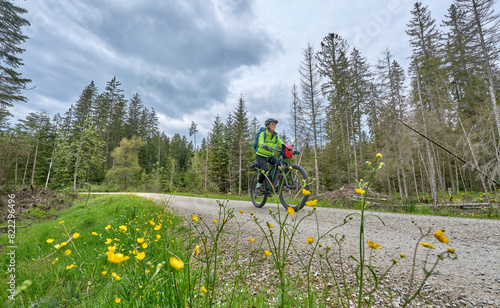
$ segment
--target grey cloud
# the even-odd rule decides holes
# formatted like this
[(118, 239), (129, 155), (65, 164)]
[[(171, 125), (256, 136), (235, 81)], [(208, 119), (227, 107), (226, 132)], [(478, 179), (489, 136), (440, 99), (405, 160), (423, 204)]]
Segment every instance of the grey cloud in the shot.
[[(251, 27), (254, 17), (251, 1), (218, 1), (212, 2), (200, 1), (173, 1), (105, 2), (97, 1), (75, 2), (70, 1), (24, 2), (25, 6), (30, 12), (26, 18), (32, 18), (31, 38), (26, 45), (24, 76), (33, 79), (37, 94), (59, 101), (67, 101), (69, 107), (87, 84), (93, 79), (101, 92), (108, 81), (115, 75), (130, 98), (134, 91), (142, 94), (145, 105), (165, 113), (174, 114), (179, 117), (200, 108), (205, 108), (215, 101), (223, 102), (227, 98), (231, 72), (243, 66), (253, 66), (261, 64), (265, 56), (279, 47), (277, 42), (263, 30)], [(27, 103), (36, 106), (36, 101)]]

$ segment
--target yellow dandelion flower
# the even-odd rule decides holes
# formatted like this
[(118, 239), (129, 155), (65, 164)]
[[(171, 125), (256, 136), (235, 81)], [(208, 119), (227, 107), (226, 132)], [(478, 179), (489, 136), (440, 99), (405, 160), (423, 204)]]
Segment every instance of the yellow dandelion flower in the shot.
[(119, 229), (121, 232), (126, 232), (127, 231), (127, 227), (125, 225), (121, 225), (120, 224)]
[(161, 229), (161, 224), (159, 224), (155, 226), (154, 229), (155, 230), (157, 231)]
[(366, 191), (359, 188), (355, 188), (356, 193), (363, 195)]
[(55, 240), (50, 238), (45, 241), (50, 244), (51, 243)]
[(106, 275), (107, 273), (107, 271), (102, 271), (102, 275)]
[(139, 254), (138, 252), (136, 258), (139, 260), (143, 260), (145, 257), (145, 252), (140, 252)]
[(143, 238), (137, 238), (137, 243), (142, 244), (143, 243), (145, 239)]
[(65, 246), (67, 245), (67, 242), (63, 242), (60, 244), (62, 248), (62, 246)]
[(73, 234), (73, 238), (75, 238), (75, 239), (79, 237), (80, 235), (80, 234), (76, 232)]
[(108, 261), (116, 264), (125, 261), (129, 259), (129, 256), (125, 256), (121, 253), (117, 253), (116, 255), (113, 251), (109, 251), (105, 253), (108, 257)]
[(199, 253), (199, 246), (196, 246), (194, 250), (194, 252), (197, 256)]
[(116, 298), (115, 301), (115, 303), (120, 303), (121, 301), (121, 299), (120, 298)]
[(435, 249), (434, 246), (433, 246), (430, 244), (426, 242), (420, 242), (417, 244), (430, 249)]
[(181, 260), (177, 258), (172, 256), (171, 258), (170, 256), (170, 265), (177, 270), (184, 268), (184, 262)]
[(58, 223), (61, 224), (62, 224), (66, 221), (63, 220)]
[(104, 228), (107, 230), (109, 230), (111, 227), (111, 225), (108, 225)]
[(115, 272), (112, 272), (111, 276), (114, 277), (117, 275)]
[(381, 245), (376, 243), (372, 241), (367, 241), (368, 244), (370, 248), (376, 249), (380, 249), (381, 247)]
[(198, 217), (194, 215), (192, 215), (192, 220), (196, 222), (197, 220), (198, 222)]
[(151, 270), (145, 270), (145, 272), (147, 275), (150, 271)]
[(59, 244), (58, 244), (54, 246), (57, 250), (58, 249), (62, 246)]
[(122, 278), (118, 275), (116, 275), (115, 278), (116, 281), (120, 281)]
[(98, 236), (99, 235), (95, 232), (92, 232), (93, 237), (94, 236)]
[(310, 244), (314, 242), (314, 237), (308, 237), (306, 243), (309, 243)]
[(384, 156), (380, 153), (377, 153), (376, 156), (377, 159), (380, 159)]
[(66, 266), (66, 269), (70, 269), (74, 268), (74, 264), (70, 264), (72, 265)]
[(269, 228), (273, 228), (274, 226), (272, 224), (268, 223)]
[(240, 214), (244, 214), (244, 210), (240, 210), (240, 212), (239, 210)]
[(287, 210), (288, 214), (292, 215), (296, 212), (295, 211), (292, 207), (288, 207)]
[(317, 199), (315, 200), (307, 201), (306, 204), (307, 205), (311, 207), (316, 206), (317, 204)]
[(206, 288), (203, 286), (202, 285), (201, 290), (203, 293), (207, 293), (208, 292)]
[(108, 245), (112, 243), (110, 242), (114, 241), (110, 238), (107, 238), (105, 244)]
[(147, 243), (143, 243), (142, 246), (143, 249), (145, 249), (149, 246), (148, 245)]
[(157, 240), (159, 240), (161, 237), (161, 235), (159, 234), (156, 235)]
[(293, 167), (291, 166), (288, 167), (289, 170), (293, 170)]
[(228, 195), (231, 195), (231, 192), (228, 192)]
[(53, 261), (55, 262), (50, 263), (53, 265), (54, 264), (58, 261), (58, 257)]
[(67, 255), (71, 254), (71, 249), (70, 251), (69, 249), (65, 251), (65, 255)]
[(305, 195), (307, 195), (311, 194), (311, 192), (305, 189), (302, 189), (302, 193)]
[(437, 230), (434, 235), (436, 239), (442, 243), (449, 243), (449, 239), (443, 234), (444, 230), (440, 230), (442, 229), (438, 230)]
[(213, 219), (213, 223), (217, 223), (217, 220), (215, 219)]
[(448, 248), (448, 252), (451, 253), (455, 253), (455, 250), (452, 248)]
[(250, 238), (250, 242), (253, 243), (255, 240), (256, 239)]
[(266, 249), (264, 253), (266, 257), (267, 256), (271, 256), (273, 254), (269, 251), (267, 250)]

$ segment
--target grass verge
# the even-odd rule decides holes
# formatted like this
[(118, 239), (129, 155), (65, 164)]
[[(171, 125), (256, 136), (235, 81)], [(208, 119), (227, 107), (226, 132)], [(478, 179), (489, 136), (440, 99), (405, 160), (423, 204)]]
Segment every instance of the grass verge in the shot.
[[(85, 202), (59, 212), (56, 220), (43, 222), (24, 229), (18, 229), (15, 239), (15, 249), (9, 244), (7, 234), (1, 234), (0, 241), (2, 251), (0, 255), (0, 298), (6, 300), (16, 292), (15, 307), (36, 306), (98, 307), (124, 303), (141, 306), (156, 305), (167, 303), (174, 305), (185, 305), (189, 292), (182, 292), (193, 288), (189, 285), (194, 282), (185, 271), (178, 271), (173, 267), (164, 265), (172, 257), (181, 260), (188, 260), (183, 239), (186, 233), (182, 223), (182, 218), (173, 214), (165, 204), (159, 204), (147, 199), (130, 196), (102, 196), (91, 198), (85, 207)], [(11, 278), (13, 274), (17, 289), (13, 290), (9, 282)], [(3, 303), (4, 307), (14, 306), (8, 301)], [(28, 288), (27, 292), (22, 292), (23, 285)], [(11, 258), (13, 250), (16, 255)]]

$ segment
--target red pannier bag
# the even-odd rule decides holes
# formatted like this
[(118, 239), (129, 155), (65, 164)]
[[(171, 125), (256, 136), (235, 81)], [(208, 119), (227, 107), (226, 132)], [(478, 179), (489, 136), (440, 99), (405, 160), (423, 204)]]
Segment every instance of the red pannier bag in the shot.
[(293, 149), (292, 151), (293, 146), (291, 145), (285, 145), (283, 146), (285, 155), (283, 155), (287, 158), (292, 158), (293, 156)]

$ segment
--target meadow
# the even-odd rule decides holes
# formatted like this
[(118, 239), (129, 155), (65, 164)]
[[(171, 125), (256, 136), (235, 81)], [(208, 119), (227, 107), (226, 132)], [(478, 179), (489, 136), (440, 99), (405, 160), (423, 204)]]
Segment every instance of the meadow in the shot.
[[(441, 260), (457, 257), (442, 230), (425, 230), (419, 227), (420, 237), (415, 246), (412, 271), (407, 278), (409, 288), (405, 292), (397, 294), (385, 291), (383, 281), (394, 266), (408, 256), (400, 254), (386, 269), (372, 264), (372, 253), (381, 248), (379, 244), (364, 238), (364, 222), (366, 218), (364, 211), (369, 205), (366, 199), (371, 181), (383, 164), (379, 156), (368, 181), (357, 181), (355, 192), (362, 197), (361, 210), (346, 216), (343, 222), (331, 228), (328, 232), (307, 238), (305, 254), (296, 239), (298, 227), (307, 217), (317, 217), (316, 210), (317, 200), (310, 200), (300, 215), (290, 208), (286, 211), (269, 209), (269, 217), (272, 222), (259, 220), (253, 213), (236, 212), (228, 206), (229, 200), (219, 201), (218, 218), (207, 221), (198, 216), (185, 217), (173, 212), (166, 202), (157, 202), (131, 195), (101, 195), (59, 212), (57, 219), (38, 223), (17, 232), (15, 240), (15, 284), (11, 283), (8, 270), (13, 258), (8, 253), (8, 236), (4, 233), (0, 238), (0, 244), (4, 249), (0, 256), (0, 270), (2, 274), (0, 285), (1, 303), (3, 307), (109, 307), (113, 306), (140, 307), (274, 307), (370, 307), (378, 298), (374, 294), (385, 294), (388, 304), (397, 296), (404, 308), (420, 295), (422, 288)], [(361, 217), (359, 225), (359, 255), (342, 257), (342, 238), (335, 237), (338, 247), (322, 246), (322, 239), (332, 236), (331, 231), (351, 221), (357, 215)], [(255, 223), (262, 232), (257, 238), (239, 238), (241, 228), (247, 223)], [(321, 270), (320, 275), (311, 272), (312, 264), (319, 261)], [(227, 237), (229, 224), (236, 226), (231, 237)], [(290, 266), (292, 257), (301, 270), (296, 270)], [(438, 255), (428, 253), (437, 248)], [(425, 275), (415, 274), (422, 269)]]

